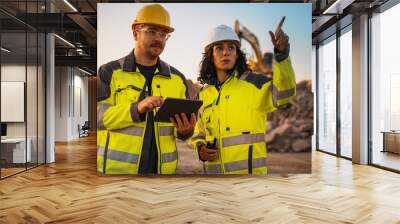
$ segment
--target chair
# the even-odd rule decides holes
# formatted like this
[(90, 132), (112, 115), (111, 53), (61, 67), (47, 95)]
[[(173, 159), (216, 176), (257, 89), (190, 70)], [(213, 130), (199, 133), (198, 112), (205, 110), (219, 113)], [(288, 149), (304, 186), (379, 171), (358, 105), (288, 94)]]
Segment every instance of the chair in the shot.
[(79, 124), (78, 125), (79, 138), (84, 137), (90, 136), (89, 135), (89, 130), (90, 128), (89, 121), (85, 121), (84, 126), (83, 124), (81, 128)]

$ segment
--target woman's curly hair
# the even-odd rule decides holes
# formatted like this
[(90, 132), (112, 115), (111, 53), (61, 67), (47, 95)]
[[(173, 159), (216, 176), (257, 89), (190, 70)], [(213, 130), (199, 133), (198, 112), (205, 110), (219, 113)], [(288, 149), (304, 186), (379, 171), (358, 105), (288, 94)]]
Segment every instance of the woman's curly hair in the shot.
[[(210, 46), (205, 49), (202, 60), (200, 63), (200, 73), (198, 79), (202, 84), (215, 85), (217, 82), (217, 75), (215, 67), (213, 60), (213, 48), (214, 47)], [(239, 76), (243, 74), (244, 72), (249, 71), (248, 64), (247, 66), (245, 53), (237, 46), (236, 48), (236, 52), (238, 56), (235, 65), (232, 70), (228, 71), (228, 75), (232, 75), (232, 74), (235, 70), (237, 71)]]

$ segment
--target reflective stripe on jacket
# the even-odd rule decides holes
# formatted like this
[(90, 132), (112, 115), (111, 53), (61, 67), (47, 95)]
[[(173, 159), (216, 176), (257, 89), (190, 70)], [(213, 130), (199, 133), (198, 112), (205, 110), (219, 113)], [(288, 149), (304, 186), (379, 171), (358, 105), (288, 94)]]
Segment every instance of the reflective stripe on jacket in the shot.
[[(137, 174), (140, 162), (147, 119), (141, 120), (137, 108), (138, 102), (148, 96), (150, 91), (147, 88), (145, 77), (141, 74), (135, 63), (133, 50), (129, 55), (119, 60), (110, 62), (100, 67), (97, 80), (97, 171), (108, 174)], [(171, 123), (159, 122), (155, 122), (154, 128), (158, 153), (158, 174), (172, 174), (176, 172), (178, 155), (175, 140), (177, 133), (175, 128)], [(171, 97), (178, 98), (188, 98), (188, 90), (185, 77), (177, 70), (163, 61), (159, 60), (158, 67), (153, 78), (151, 92), (153, 96)]]
[(260, 174), (267, 173), (266, 154), (267, 154), (266, 143), (264, 139), (266, 131), (266, 114), (275, 110), (280, 106), (289, 102), (296, 94), (296, 87), (295, 74), (292, 67), (290, 57), (278, 62), (274, 62), (274, 69), (273, 80), (263, 75), (247, 72), (239, 76), (235, 74), (228, 78), (222, 85), (218, 91), (216, 87), (212, 85), (207, 85), (199, 92), (199, 99), (204, 101), (200, 111), (198, 121), (196, 125), (195, 132), (190, 141), (196, 147), (197, 142), (212, 142), (216, 137), (218, 157), (215, 161), (205, 162), (206, 173), (213, 173), (245, 174), (249, 173)]

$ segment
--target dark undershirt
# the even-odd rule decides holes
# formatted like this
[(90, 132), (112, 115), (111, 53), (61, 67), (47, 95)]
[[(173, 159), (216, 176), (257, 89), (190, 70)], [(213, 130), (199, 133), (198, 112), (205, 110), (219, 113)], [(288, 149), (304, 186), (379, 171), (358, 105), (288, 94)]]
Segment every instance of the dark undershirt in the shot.
[[(153, 112), (147, 112), (147, 120), (144, 138), (142, 150), (140, 159), (139, 170), (139, 174), (157, 174), (158, 162), (158, 157), (157, 148), (154, 130), (154, 119)], [(153, 95), (152, 94), (151, 86), (153, 77), (158, 65), (150, 66), (145, 66), (138, 64), (136, 64), (141, 73), (145, 76), (147, 85), (149, 92), (149, 96)], [(145, 114), (140, 115), (143, 121), (145, 118)]]

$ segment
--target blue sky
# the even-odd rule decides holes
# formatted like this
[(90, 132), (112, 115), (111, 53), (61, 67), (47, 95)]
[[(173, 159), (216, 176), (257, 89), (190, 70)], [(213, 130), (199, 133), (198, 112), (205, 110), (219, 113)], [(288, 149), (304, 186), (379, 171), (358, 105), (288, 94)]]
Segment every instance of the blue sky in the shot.
[[(213, 27), (223, 24), (233, 27), (235, 19), (249, 29), (258, 37), (262, 52), (273, 50), (268, 31), (274, 31), (282, 16), (287, 16), (282, 28), (290, 38), (292, 62), (298, 81), (311, 78), (311, 4), (284, 4), (250, 3), (214, 3), (210, 4), (198, 3), (164, 3), (163, 5), (170, 13), (172, 26), (176, 29), (167, 43), (161, 58), (182, 72), (188, 79), (196, 80), (205, 43), (208, 34)], [(143, 3), (98, 3), (98, 67), (106, 62), (120, 58), (129, 53), (134, 48), (134, 42), (130, 26), (140, 8), (146, 4)], [(242, 41), (242, 49), (246, 52), (248, 57), (255, 56), (248, 42)]]

